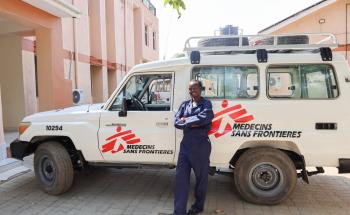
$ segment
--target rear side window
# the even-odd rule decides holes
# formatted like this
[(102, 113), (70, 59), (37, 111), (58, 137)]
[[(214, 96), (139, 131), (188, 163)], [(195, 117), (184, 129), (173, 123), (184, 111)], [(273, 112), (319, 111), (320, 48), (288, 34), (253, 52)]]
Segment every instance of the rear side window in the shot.
[(258, 69), (253, 66), (209, 66), (207, 67), (194, 67), (192, 74), (192, 78), (201, 81), (204, 87), (202, 94), (202, 96), (209, 98), (224, 98), (228, 99), (249, 98), (257, 98), (259, 90), (258, 73)]
[(339, 95), (338, 85), (337, 85), (333, 67), (329, 65), (325, 65), (295, 65), (273, 66), (269, 67), (267, 74), (268, 84), (268, 94), (270, 98), (279, 98), (302, 99), (330, 99), (338, 97)]

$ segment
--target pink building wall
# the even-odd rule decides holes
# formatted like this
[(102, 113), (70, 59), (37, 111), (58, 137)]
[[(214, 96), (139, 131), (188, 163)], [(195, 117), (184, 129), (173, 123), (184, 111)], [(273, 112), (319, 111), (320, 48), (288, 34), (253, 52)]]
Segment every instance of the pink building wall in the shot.
[[(337, 38), (339, 42), (339, 47), (335, 50), (341, 53), (347, 58), (350, 64), (350, 45), (349, 47), (350, 39), (350, 0), (338, 0), (333, 3), (320, 9), (284, 26), (269, 33), (269, 34), (292, 33), (333, 33)], [(324, 23), (320, 23), (320, 20), (324, 20)], [(348, 50), (346, 55), (346, 49)]]
[(1, 45), (0, 54), (0, 59), (2, 67), (0, 73), (1, 100), (0, 105), (0, 160), (7, 157), (4, 152), (7, 146), (4, 143), (4, 131), (13, 131), (17, 130), (19, 122), (26, 116), (38, 111), (43, 111), (56, 108), (71, 106), (72, 102), (72, 81), (64, 77), (64, 68), (63, 27), (61, 16), (70, 16), (67, 14), (78, 14), (75, 10), (62, 4), (61, 8), (51, 7), (49, 11), (42, 8), (50, 7), (48, 1), (39, 2), (40, 5), (33, 6), (39, 1), (27, 3), (21, 0), (0, 0), (0, 41)]
[[(81, 16), (75, 19), (71, 18), (62, 18), (62, 29), (64, 60), (64, 78), (72, 81), (72, 89), (83, 89), (83, 99), (82, 103), (96, 103), (106, 101), (125, 75), (134, 65), (149, 61), (158, 60), (159, 56), (158, 42), (159, 40), (158, 19), (144, 4), (141, 0), (88, 0), (84, 1), (76, 0), (64, 0), (65, 2), (73, 5), (80, 10)], [(145, 25), (149, 26), (149, 45), (145, 46)], [(32, 63), (28, 62), (34, 57), (32, 56), (24, 56), (29, 65), (30, 70), (34, 70)], [(154, 31), (156, 36), (156, 49), (153, 49), (153, 42), (152, 35)]]

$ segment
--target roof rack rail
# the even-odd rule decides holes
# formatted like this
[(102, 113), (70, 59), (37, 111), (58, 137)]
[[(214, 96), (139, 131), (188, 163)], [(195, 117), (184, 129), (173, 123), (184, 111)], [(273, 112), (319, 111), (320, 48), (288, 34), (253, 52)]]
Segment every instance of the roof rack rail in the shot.
[(336, 37), (330, 33), (303, 33), (299, 34), (290, 34), (268, 35), (231, 35), (219, 36), (197, 37), (191, 37), (186, 40), (184, 50), (189, 54), (193, 51), (198, 51), (202, 53), (229, 52), (251, 51), (259, 49), (264, 49), (268, 51), (273, 50), (312, 50), (326, 47), (333, 48), (338, 48), (338, 42)]

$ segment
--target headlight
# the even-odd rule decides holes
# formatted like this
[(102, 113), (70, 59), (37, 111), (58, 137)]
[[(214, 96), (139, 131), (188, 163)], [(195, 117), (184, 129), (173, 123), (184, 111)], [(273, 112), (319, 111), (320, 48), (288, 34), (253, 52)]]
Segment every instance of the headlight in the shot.
[(19, 133), (19, 135), (22, 135), (27, 129), (32, 124), (29, 122), (21, 122), (18, 129)]

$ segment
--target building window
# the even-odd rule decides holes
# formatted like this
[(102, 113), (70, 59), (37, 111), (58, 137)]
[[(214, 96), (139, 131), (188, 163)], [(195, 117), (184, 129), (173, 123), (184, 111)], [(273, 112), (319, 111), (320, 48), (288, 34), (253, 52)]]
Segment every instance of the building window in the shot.
[(153, 50), (156, 50), (156, 32), (153, 32)]
[(149, 46), (148, 30), (148, 26), (146, 24), (145, 27), (145, 45), (148, 46)]

